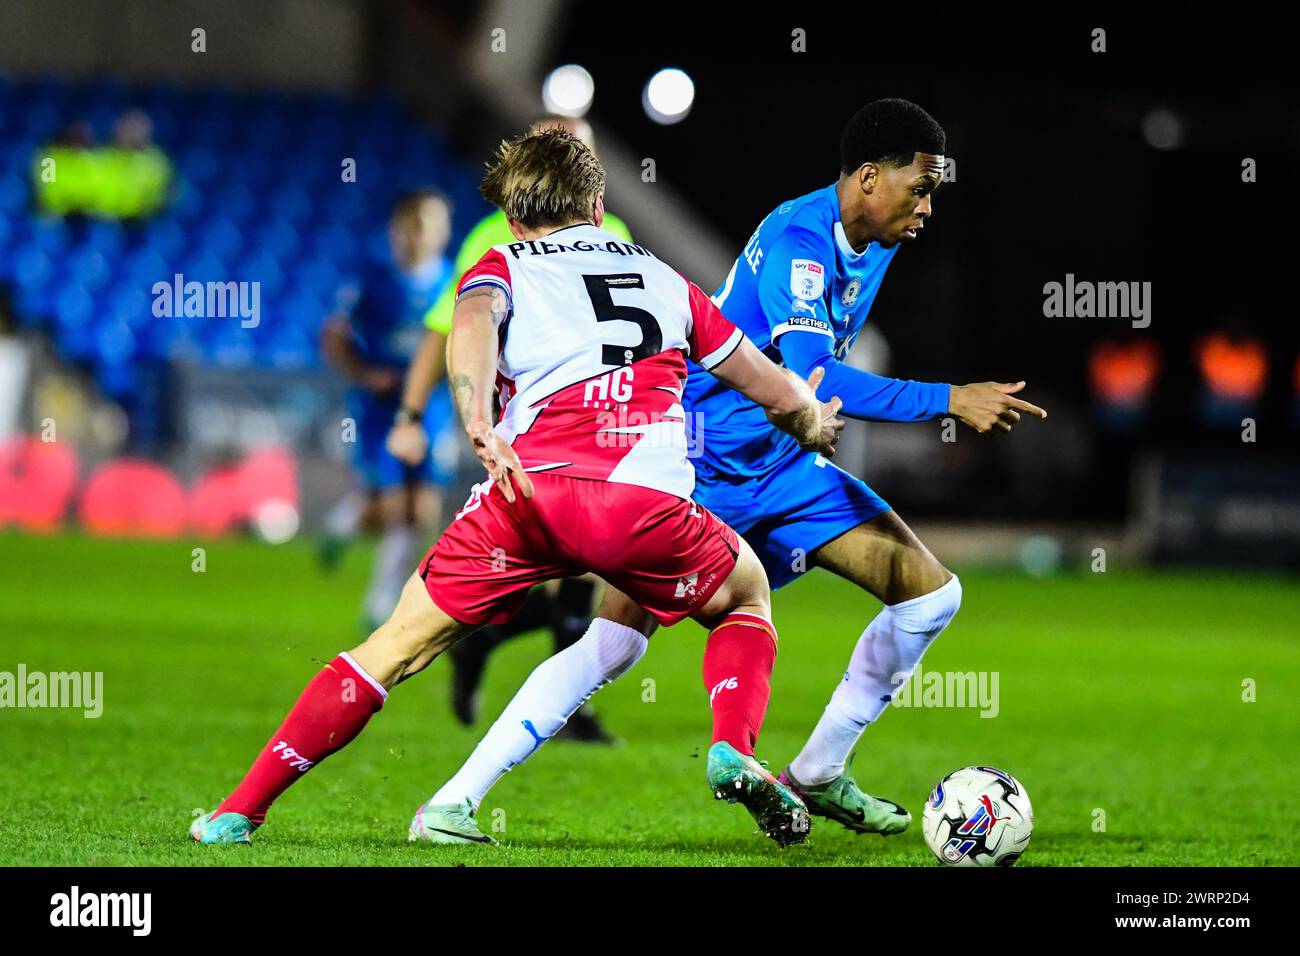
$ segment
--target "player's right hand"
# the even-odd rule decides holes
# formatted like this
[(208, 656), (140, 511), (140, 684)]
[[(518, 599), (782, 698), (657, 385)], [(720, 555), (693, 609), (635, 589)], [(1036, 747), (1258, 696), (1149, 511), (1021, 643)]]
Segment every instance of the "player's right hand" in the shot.
[(1025, 382), (1012, 383), (985, 382), (951, 387), (948, 411), (979, 433), (985, 433), (996, 427), (1008, 433), (1020, 419), (1021, 413), (1027, 413), (1045, 420), (1047, 412), (1040, 407), (1013, 396), (1025, 387)]
[(530, 477), (524, 469), (512, 447), (499, 436), (487, 422), (477, 422), (466, 426), (466, 431), (476, 455), (484, 466), (495, 485), (500, 488), (507, 501), (513, 504), (516, 500), (515, 491), (511, 480), (513, 476), (525, 498), (531, 498), (535, 491)]
[(386, 449), (397, 459), (411, 466), (418, 466), (424, 459), (428, 451), (429, 439), (425, 430), (419, 422), (413, 421), (396, 422), (391, 428), (386, 439)]

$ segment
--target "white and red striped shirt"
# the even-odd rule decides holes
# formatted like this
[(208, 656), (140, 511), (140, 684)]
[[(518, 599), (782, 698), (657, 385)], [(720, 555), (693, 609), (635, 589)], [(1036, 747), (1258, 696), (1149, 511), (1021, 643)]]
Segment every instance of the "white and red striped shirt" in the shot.
[(637, 485), (689, 498), (694, 488), (694, 471), (688, 461), (682, 398), (687, 358), (708, 370), (732, 354), (744, 337), (702, 290), (644, 249), (586, 223), (555, 231), (540, 239), (493, 246), (461, 279), (457, 295), (489, 284), (501, 288), (511, 305), (499, 328), (498, 384), (502, 413), (495, 430), (512, 445), (526, 470)]

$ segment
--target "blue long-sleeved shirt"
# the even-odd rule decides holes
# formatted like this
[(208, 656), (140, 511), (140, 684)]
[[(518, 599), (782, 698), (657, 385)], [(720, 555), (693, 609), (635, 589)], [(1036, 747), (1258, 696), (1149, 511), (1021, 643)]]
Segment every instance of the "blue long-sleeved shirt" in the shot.
[[(781, 205), (762, 221), (713, 298), (725, 315), (774, 360), (805, 377), (818, 365), (826, 369), (818, 397), (840, 396), (846, 415), (867, 420), (910, 422), (932, 419), (948, 411), (950, 385), (887, 378), (853, 368), (842, 361), (862, 328), (886, 270), (898, 247), (886, 248), (874, 243), (858, 254), (844, 237), (835, 183), (827, 187)], [(697, 461), (719, 473), (740, 480), (764, 474), (801, 451), (792, 438), (772, 428), (762, 409), (699, 369), (692, 366), (684, 398), (694, 445), (702, 451)]]

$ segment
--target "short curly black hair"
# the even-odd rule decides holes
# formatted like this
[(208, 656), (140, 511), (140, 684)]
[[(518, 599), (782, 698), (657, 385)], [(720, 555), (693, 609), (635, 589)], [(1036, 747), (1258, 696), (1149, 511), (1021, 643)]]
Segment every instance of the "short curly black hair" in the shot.
[(916, 152), (938, 155), (945, 153), (946, 136), (942, 127), (924, 109), (909, 101), (898, 98), (885, 98), (870, 102), (857, 111), (843, 128), (840, 144), (841, 171), (847, 175), (868, 162), (902, 166), (910, 165)]

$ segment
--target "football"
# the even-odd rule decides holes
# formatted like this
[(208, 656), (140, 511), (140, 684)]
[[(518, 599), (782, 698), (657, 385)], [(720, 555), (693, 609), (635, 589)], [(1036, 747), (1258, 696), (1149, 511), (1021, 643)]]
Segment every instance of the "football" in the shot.
[(1033, 825), (1032, 807), (1026, 790), (1020, 782), (1006, 772), (988, 766), (971, 766), (949, 773), (933, 789), (923, 811), (923, 832), (927, 845), (941, 862), (954, 866), (1010, 866), (1022, 855), (1029, 842)]

